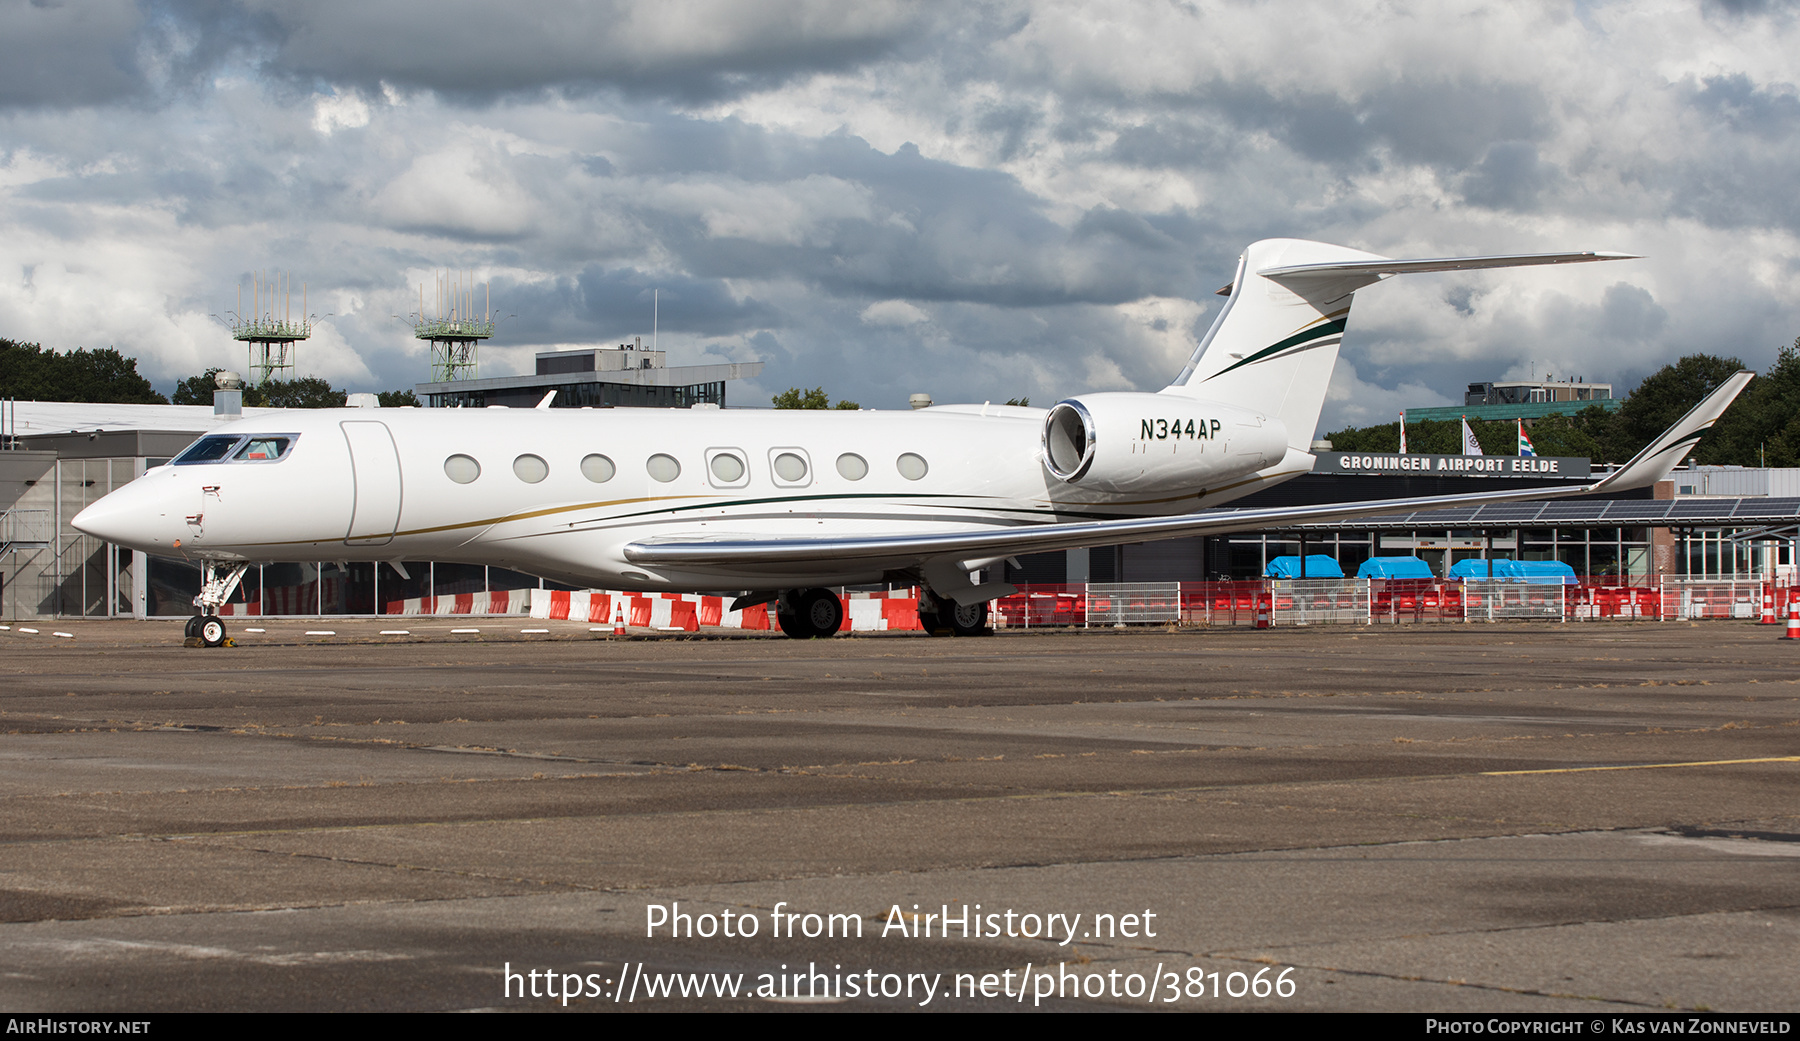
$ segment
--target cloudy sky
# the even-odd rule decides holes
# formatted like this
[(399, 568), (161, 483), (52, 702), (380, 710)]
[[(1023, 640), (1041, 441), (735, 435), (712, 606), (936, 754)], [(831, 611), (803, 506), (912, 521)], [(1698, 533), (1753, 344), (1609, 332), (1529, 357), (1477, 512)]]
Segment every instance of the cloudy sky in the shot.
[(671, 363), (764, 360), (764, 376), (731, 392), (740, 405), (796, 384), (892, 409), (921, 389), (942, 402), (1162, 387), (1205, 331), (1244, 244), (1271, 235), (1316, 238), (1399, 257), (1606, 248), (1647, 258), (1608, 265), (1400, 279), (1360, 293), (1321, 428), (1390, 420), (1400, 407), (1456, 401), (1465, 381), (1556, 373), (1629, 386), (1682, 353), (1731, 353), (1760, 368), (1800, 332), (1800, 7), (1771, 0), (1540, 3), (1070, 2), (923, 4), (829, 0), (548, 0), (517, 6), (488, 2), (0, 0), (0, 335), (61, 348), (117, 346), (161, 387), (210, 366), (244, 367), (244, 355), (218, 320), (256, 272), (291, 271), (322, 321), (299, 366), (353, 391), (406, 387), (427, 378), (427, 357), (404, 321), (443, 270), (490, 286), (501, 329), (482, 356), (484, 376), (528, 371), (534, 350), (650, 338), (653, 289)]

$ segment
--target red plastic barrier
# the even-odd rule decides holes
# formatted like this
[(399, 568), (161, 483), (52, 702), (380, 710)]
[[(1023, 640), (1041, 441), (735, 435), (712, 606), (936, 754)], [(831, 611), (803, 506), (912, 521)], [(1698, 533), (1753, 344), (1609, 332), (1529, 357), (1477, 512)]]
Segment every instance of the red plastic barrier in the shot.
[[(882, 616), (889, 631), (908, 630), (919, 630), (923, 627), (919, 624), (916, 601), (910, 600), (897, 600), (890, 599), (882, 601)], [(1009, 616), (1007, 624), (1015, 624)]]

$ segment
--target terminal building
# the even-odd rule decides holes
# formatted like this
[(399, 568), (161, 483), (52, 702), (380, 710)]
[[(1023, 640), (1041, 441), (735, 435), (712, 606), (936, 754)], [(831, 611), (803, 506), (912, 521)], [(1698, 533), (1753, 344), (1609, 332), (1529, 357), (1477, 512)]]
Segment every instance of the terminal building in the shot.
[(662, 407), (685, 408), (702, 403), (724, 408), (729, 381), (756, 377), (762, 370), (763, 362), (668, 366), (665, 351), (641, 349), (641, 339), (618, 347), (542, 352), (536, 354), (534, 373), (526, 375), (437, 381), (415, 385), (416, 396), (428, 407), (535, 407), (552, 391), (551, 407)]
[[(1279, 529), (1026, 556), (1007, 568), (1007, 580), (1016, 583), (1197, 581), (1259, 578), (1275, 556), (1329, 554), (1348, 575), (1370, 556), (1419, 556), (1441, 577), (1463, 559), (1555, 560), (1568, 564), (1577, 574), (1646, 584), (1664, 576), (1722, 578), (1794, 578), (1796, 525), (1800, 523), (1800, 470), (1699, 467), (1677, 470), (1670, 480), (1611, 499), (1576, 498), (1409, 513)], [(1503, 481), (1507, 487), (1564, 486), (1593, 478), (1589, 459), (1318, 452), (1314, 472), (1230, 504), (1245, 508), (1449, 495), (1481, 491)]]
[(1547, 377), (1542, 380), (1487, 381), (1467, 384), (1463, 405), (1407, 408), (1402, 415), (1407, 422), (1475, 420), (1498, 421), (1523, 419), (1528, 427), (1536, 420), (1552, 414), (1574, 414), (1595, 405), (1612, 412), (1622, 405), (1623, 399), (1613, 397), (1611, 383), (1589, 383), (1582, 379), (1559, 381)]

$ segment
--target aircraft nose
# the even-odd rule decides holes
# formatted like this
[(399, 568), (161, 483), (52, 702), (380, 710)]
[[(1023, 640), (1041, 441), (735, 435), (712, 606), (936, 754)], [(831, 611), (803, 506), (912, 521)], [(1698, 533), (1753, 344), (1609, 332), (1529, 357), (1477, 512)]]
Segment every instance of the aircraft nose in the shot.
[(162, 516), (137, 481), (103, 497), (77, 514), (69, 523), (77, 530), (115, 544), (142, 550), (154, 550), (155, 527)]

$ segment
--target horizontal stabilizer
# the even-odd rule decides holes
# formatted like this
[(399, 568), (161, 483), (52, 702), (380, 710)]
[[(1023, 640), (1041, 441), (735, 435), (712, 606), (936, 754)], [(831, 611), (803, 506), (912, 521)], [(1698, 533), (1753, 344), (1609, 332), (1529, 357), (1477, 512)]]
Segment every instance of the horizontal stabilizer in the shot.
[(1370, 261), (1316, 263), (1292, 265), (1260, 269), (1256, 274), (1283, 282), (1297, 278), (1365, 276), (1371, 281), (1387, 275), (1495, 268), (1503, 268), (1630, 259), (1639, 258), (1625, 253), (1601, 251), (1568, 252), (1406, 260), (1386, 258)]

